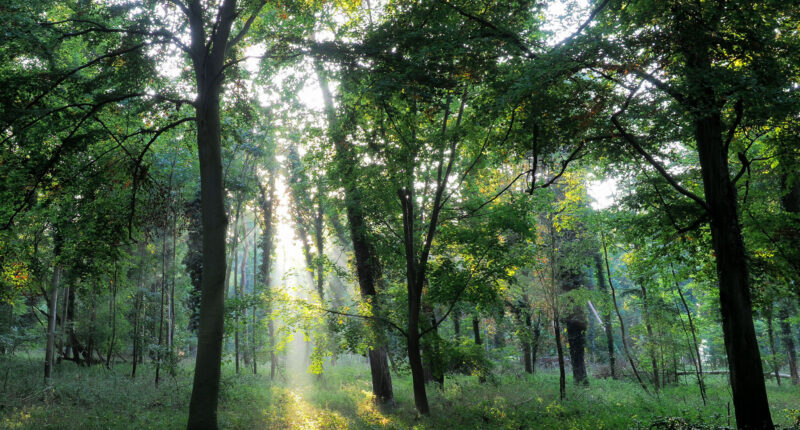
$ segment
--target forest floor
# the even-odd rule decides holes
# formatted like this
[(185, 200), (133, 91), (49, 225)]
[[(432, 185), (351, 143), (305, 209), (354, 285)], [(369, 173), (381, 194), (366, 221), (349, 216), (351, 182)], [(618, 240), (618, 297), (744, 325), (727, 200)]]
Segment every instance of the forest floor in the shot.
[[(327, 370), (321, 379), (309, 374), (291, 378), (282, 373), (273, 384), (266, 374), (253, 375), (247, 372), (236, 375), (232, 363), (226, 361), (223, 370), (219, 423), (223, 429), (497, 429), (726, 429), (733, 420), (728, 413), (729, 390), (725, 376), (708, 377), (709, 405), (703, 408), (697, 387), (689, 381), (662, 389), (657, 397), (646, 394), (635, 382), (592, 378), (589, 387), (575, 387), (568, 378), (566, 401), (558, 402), (558, 372), (539, 371), (533, 376), (508, 371), (483, 385), (471, 376), (448, 377), (443, 390), (429, 385), (430, 417), (418, 417), (414, 408), (409, 374), (393, 374), (396, 405), (390, 408), (377, 408), (371, 401), (369, 370), (365, 362), (350, 358)], [(0, 356), (0, 429), (183, 429), (185, 425), (192, 379), (190, 362), (181, 363), (172, 376), (167, 372), (158, 388), (153, 385), (154, 368), (148, 364), (140, 366), (135, 380), (129, 379), (130, 365), (118, 364), (110, 371), (102, 367), (79, 368), (69, 361), (57, 365), (51, 387), (45, 387), (41, 378), (42, 366), (39, 356), (20, 354), (11, 358)], [(797, 428), (800, 411), (800, 387), (785, 383), (779, 388), (772, 379), (767, 383), (774, 421), (782, 428)]]

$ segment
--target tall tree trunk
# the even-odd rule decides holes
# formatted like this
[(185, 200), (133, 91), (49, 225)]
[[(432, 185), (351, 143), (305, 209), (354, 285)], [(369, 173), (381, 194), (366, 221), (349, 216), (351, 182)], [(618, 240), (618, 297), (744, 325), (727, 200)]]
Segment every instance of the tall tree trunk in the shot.
[(111, 358), (113, 354), (114, 346), (116, 338), (116, 305), (117, 283), (118, 280), (117, 275), (117, 264), (115, 260), (114, 267), (114, 276), (112, 284), (111, 310), (112, 326), (112, 330), (111, 339), (109, 344), (109, 348), (106, 360), (106, 368), (110, 368)]
[(532, 352), (530, 335), (532, 335), (532, 321), (529, 308), (523, 310), (524, 313), (525, 335), (522, 342), (523, 358), (524, 369), (526, 373), (533, 374)]
[(430, 413), (425, 384), (424, 371), (420, 348), (420, 329), (419, 324), (421, 311), (422, 281), (423, 275), (417, 274), (420, 269), (415, 252), (415, 229), (414, 225), (415, 217), (414, 210), (415, 206), (411, 190), (401, 189), (398, 194), (403, 210), (404, 243), (406, 266), (406, 276), (408, 299), (407, 351), (411, 373), (415, 405), (418, 412), (424, 416)]
[[(235, 299), (239, 299), (238, 268), (239, 268), (238, 249), (239, 226), (241, 206), (241, 200), (238, 200), (236, 208), (236, 214), (233, 228), (234, 232), (232, 253), (233, 255), (233, 263), (228, 267), (231, 267), (233, 271), (233, 295)], [(234, 310), (234, 341), (235, 363), (235, 373), (238, 374), (240, 369), (239, 331), (239, 311), (238, 308)]]
[(133, 350), (131, 378), (134, 379), (136, 375), (140, 345), (140, 325), (140, 308), (143, 304), (143, 296), (142, 292), (144, 287), (143, 284), (145, 270), (145, 257), (146, 245), (144, 241), (140, 241), (138, 245), (139, 247), (139, 264), (137, 288), (135, 297), (134, 314)]
[(169, 353), (173, 354), (175, 326), (175, 280), (177, 268), (176, 264), (177, 248), (177, 215), (173, 210), (172, 217), (173, 221), (172, 226), (172, 251), (171, 276), (169, 299), (169, 332), (168, 341)]
[[(327, 113), (329, 134), (335, 146), (336, 156), (346, 167), (343, 173), (346, 213), (348, 221), (361, 297), (372, 305), (373, 315), (381, 315), (382, 309), (377, 297), (377, 287), (382, 278), (381, 266), (369, 236), (362, 208), (362, 194), (356, 183), (356, 162), (353, 148), (342, 129), (343, 125), (337, 117), (331, 93), (321, 64), (315, 59), (315, 66)], [(383, 326), (373, 321), (369, 321), (370, 328), (378, 341), (370, 347), (369, 356), (373, 392), (376, 402), (383, 404), (394, 404), (393, 390)]]
[(606, 271), (608, 278), (608, 283), (611, 290), (612, 300), (620, 325), (621, 337), (623, 345), (623, 349), (634, 374), (645, 392), (649, 393), (649, 391), (642, 379), (639, 373), (632, 356), (628, 348), (625, 331), (624, 322), (617, 302), (615, 290), (612, 279), (608, 260), (607, 249), (604, 235), (601, 231), (601, 237)]
[(275, 177), (278, 173), (273, 169), (269, 174), (268, 185), (265, 187), (259, 183), (260, 196), (259, 194), (259, 204), (261, 208), (262, 216), (262, 254), (261, 277), (264, 292), (267, 296), (267, 300), (265, 308), (266, 317), (268, 318), (268, 340), (270, 360), (270, 377), (273, 381), (277, 370), (277, 359), (275, 351), (275, 340), (274, 342), (275, 329), (273, 320), (271, 316), (272, 312), (271, 280), (270, 276), (271, 272), (272, 253), (274, 229), (273, 220), (276, 207), (274, 191), (275, 187)]
[[(612, 379), (617, 379), (616, 368), (616, 360), (614, 344), (614, 339), (612, 327), (612, 320), (610, 311), (603, 312), (603, 323), (605, 327), (605, 334), (608, 353), (608, 361)], [(608, 295), (608, 290), (605, 276), (605, 272), (602, 266), (602, 258), (599, 252), (595, 252), (594, 255), (595, 270), (597, 281), (598, 289)]]
[(47, 337), (46, 349), (45, 356), (44, 375), (45, 382), (49, 384), (51, 380), (54, 360), (57, 314), (57, 306), (61, 272), (61, 268), (55, 264), (53, 275), (53, 280), (48, 301), (48, 314)]
[(324, 291), (324, 247), (323, 222), (324, 208), (321, 194), (323, 191), (319, 185), (317, 188), (317, 210), (314, 221), (314, 231), (317, 256), (316, 267), (316, 288), (321, 302), (324, 302), (325, 298)]
[(554, 337), (556, 346), (559, 368), (559, 397), (562, 402), (565, 398), (566, 394), (565, 373), (565, 363), (563, 350), (561, 336), (561, 329), (558, 308), (558, 302), (553, 307), (554, 315), (553, 319), (554, 331)]
[(682, 46), (687, 63), (686, 84), (690, 88), (685, 107), (694, 113), (694, 127), (697, 151), (702, 175), (706, 209), (709, 216), (713, 250), (715, 255), (720, 294), (722, 325), (730, 375), (732, 394), (737, 424), (740, 429), (774, 429), (768, 403), (761, 359), (754, 326), (747, 258), (739, 222), (737, 195), (735, 187), (730, 175), (728, 161), (728, 146), (722, 138), (721, 102), (715, 91), (710, 53), (711, 37), (686, 23), (680, 36), (686, 39)]
[(771, 356), (771, 361), (776, 382), (779, 387), (781, 384), (781, 380), (779, 371), (780, 369), (779, 361), (777, 358), (777, 353), (774, 340), (773, 329), (773, 307), (771, 303), (768, 306), (766, 311), (768, 339)]
[(461, 336), (460, 316), (460, 312), (459, 311), (455, 311), (454, 310), (452, 319), (455, 338), (456, 339), (458, 340)]
[[(242, 261), (240, 267), (240, 284), (237, 296), (240, 298), (244, 297), (247, 281), (247, 268), (249, 249), (246, 235), (243, 239)], [(247, 308), (241, 306), (242, 316), (242, 326), (241, 350), (242, 360), (245, 366), (248, 367), (250, 363), (250, 359), (249, 350), (247, 344), (247, 335), (248, 331), (247, 326)], [(237, 320), (237, 333), (240, 324)]]
[(787, 305), (785, 304), (781, 306), (779, 313), (779, 325), (781, 329), (781, 338), (788, 356), (791, 380), (793, 385), (798, 385), (798, 373), (796, 353), (791, 331), (791, 328), (788, 321), (789, 315), (789, 311)]
[(691, 312), (688, 306), (679, 284), (675, 275), (674, 267), (673, 269), (671, 265), (671, 268), (676, 288), (687, 315), (693, 343), (693, 354), (691, 354), (696, 367), (696, 375), (704, 406), (706, 405), (707, 399), (702, 366), (702, 357), (701, 359), (699, 344), (697, 340), (696, 331)]
[(540, 342), (541, 336), (541, 330), (542, 316), (541, 312), (538, 312), (536, 322), (533, 328), (533, 339), (531, 351), (531, 373), (534, 373), (537, 360), (537, 354)]
[(163, 328), (164, 324), (164, 310), (166, 291), (166, 285), (167, 275), (166, 271), (167, 259), (167, 245), (168, 239), (166, 223), (165, 221), (162, 239), (162, 269), (160, 281), (159, 323), (158, 325), (156, 361), (155, 382), (156, 388), (159, 384), (160, 380), (160, 371), (162, 362), (164, 358), (163, 338), (164, 332)]
[(224, 64), (228, 46), (237, 39), (229, 40), (232, 25), (237, 16), (236, 9), (236, 0), (224, 0), (217, 11), (218, 20), (211, 29), (210, 39), (207, 39), (203, 6), (199, 0), (190, 0), (185, 12), (188, 16), (191, 37), (190, 52), (195, 74), (197, 94), (194, 104), (200, 175), (202, 211), (202, 262), (201, 299), (199, 315), (198, 344), (192, 393), (189, 408), (188, 429), (216, 429), (222, 345), (224, 333), (224, 278), (226, 271), (226, 243), (227, 217), (225, 212), (220, 129), (220, 93), (224, 78)]
[(642, 281), (639, 281), (640, 289), (642, 293), (643, 309), (643, 317), (647, 334), (647, 349), (651, 359), (651, 363), (653, 379), (654, 390), (657, 391), (660, 389), (659, 376), (659, 370), (655, 347), (655, 340), (651, 322), (650, 307), (648, 302), (647, 291)]
[[(258, 292), (257, 286), (258, 280), (258, 271), (257, 267), (258, 255), (258, 238), (257, 233), (258, 225), (257, 215), (254, 214), (254, 223), (255, 223), (253, 235), (253, 279), (252, 294), (255, 296)], [(257, 374), (256, 336), (256, 306), (254, 301), (251, 311), (251, 339), (253, 374)]]

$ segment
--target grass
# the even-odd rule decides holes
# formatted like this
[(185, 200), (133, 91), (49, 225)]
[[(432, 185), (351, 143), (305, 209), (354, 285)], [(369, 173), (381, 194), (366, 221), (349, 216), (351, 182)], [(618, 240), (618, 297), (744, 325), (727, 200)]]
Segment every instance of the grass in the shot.
[[(235, 374), (229, 362), (223, 369), (219, 416), (220, 427), (233, 429), (634, 429), (725, 428), (734, 421), (728, 414), (729, 390), (725, 376), (709, 377), (709, 405), (703, 408), (695, 385), (689, 383), (667, 387), (656, 397), (644, 393), (634, 382), (592, 378), (589, 388), (575, 387), (568, 381), (567, 400), (558, 402), (558, 378), (556, 373), (540, 372), (533, 376), (509, 372), (484, 385), (471, 376), (448, 377), (443, 390), (428, 386), (431, 416), (419, 417), (414, 409), (410, 378), (407, 374), (394, 375), (395, 407), (380, 408), (374, 405), (371, 398), (369, 370), (365, 362), (356, 358), (342, 361), (335, 367), (330, 367), (323, 378), (301, 375), (270, 382), (268, 375)], [(41, 356), (0, 357), (0, 429), (181, 429), (185, 427), (191, 384), (191, 362), (186, 362), (171, 376), (167, 375), (157, 388), (153, 383), (153, 369), (150, 365), (140, 366), (136, 380), (129, 379), (129, 366), (118, 365), (111, 371), (101, 367), (79, 368), (68, 362), (58, 364), (51, 386), (46, 387), (42, 381)], [(779, 387), (769, 380), (768, 388), (774, 421), (783, 428), (795, 426), (800, 403), (800, 387), (787, 384)]]

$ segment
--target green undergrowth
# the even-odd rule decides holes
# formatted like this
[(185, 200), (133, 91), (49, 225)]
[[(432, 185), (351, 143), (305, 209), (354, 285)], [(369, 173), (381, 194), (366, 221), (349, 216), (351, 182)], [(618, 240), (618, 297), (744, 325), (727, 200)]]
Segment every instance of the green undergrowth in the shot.
[[(390, 407), (377, 407), (372, 401), (368, 368), (365, 362), (352, 358), (326, 370), (324, 376), (318, 378), (311, 375), (289, 376), (281, 374), (271, 383), (268, 375), (236, 374), (228, 363), (223, 367), (219, 415), (220, 427), (232, 429), (631, 429), (724, 429), (735, 421), (728, 411), (730, 392), (724, 376), (708, 377), (709, 405), (703, 406), (695, 385), (688, 383), (667, 387), (655, 396), (646, 394), (635, 382), (592, 378), (589, 387), (576, 387), (568, 380), (566, 400), (558, 400), (558, 375), (552, 372), (539, 372), (533, 376), (510, 372), (483, 384), (473, 376), (448, 376), (443, 390), (431, 385), (427, 388), (432, 411), (430, 417), (419, 417), (414, 409), (410, 374), (393, 375), (396, 404)], [(111, 371), (102, 367), (80, 368), (69, 362), (58, 364), (51, 386), (43, 384), (40, 357), (0, 357), (0, 429), (180, 429), (185, 427), (191, 384), (191, 362), (185, 362), (172, 373), (166, 372), (157, 388), (154, 384), (154, 368), (148, 364), (139, 367), (137, 379), (130, 379), (130, 365), (118, 364)], [(768, 385), (773, 418), (781, 428), (800, 428), (800, 387), (785, 384), (779, 387), (771, 380)]]

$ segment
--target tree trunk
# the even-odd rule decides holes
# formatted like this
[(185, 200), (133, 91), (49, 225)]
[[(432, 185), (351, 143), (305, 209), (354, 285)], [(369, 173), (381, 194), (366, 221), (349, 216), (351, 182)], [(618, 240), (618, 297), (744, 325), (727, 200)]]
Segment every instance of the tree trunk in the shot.
[(117, 265), (115, 261), (114, 276), (112, 284), (112, 291), (111, 304), (112, 332), (111, 339), (109, 344), (109, 348), (106, 360), (106, 368), (110, 368), (111, 360), (112, 354), (113, 356), (114, 345), (116, 338), (116, 304), (117, 282)]
[(673, 267), (671, 266), (672, 273), (679, 296), (686, 312), (693, 342), (693, 354), (691, 354), (696, 367), (696, 375), (704, 406), (706, 405), (707, 401), (706, 391), (704, 381), (702, 365), (702, 357), (701, 359), (699, 344), (697, 340), (696, 331), (691, 312), (688, 306), (679, 284), (678, 284)]
[(788, 355), (789, 365), (792, 384), (797, 386), (798, 382), (798, 373), (796, 353), (791, 331), (791, 328), (788, 321), (789, 313), (787, 305), (782, 305), (779, 311), (779, 325), (781, 329), (781, 338)]
[[(372, 304), (373, 315), (380, 315), (382, 310), (377, 298), (377, 286), (382, 278), (381, 266), (369, 237), (362, 207), (362, 195), (356, 183), (356, 162), (352, 145), (347, 140), (336, 114), (331, 93), (320, 63), (315, 59), (315, 67), (322, 91), (328, 119), (328, 130), (335, 147), (337, 158), (347, 166), (343, 173), (343, 183), (346, 211), (354, 253), (357, 276), (362, 299)], [(377, 341), (371, 348), (369, 354), (374, 396), (377, 403), (394, 404), (393, 389), (386, 348), (383, 344), (383, 327), (373, 321), (368, 321)]]
[(531, 373), (534, 373), (537, 360), (537, 354), (540, 342), (541, 334), (541, 329), (542, 315), (540, 311), (537, 316), (537, 319), (533, 329), (533, 341), (531, 351)]
[(723, 144), (719, 110), (695, 120), (696, 139), (711, 227), (713, 249), (715, 253), (720, 292), (720, 301), (723, 331), (730, 372), (730, 378), (737, 423), (740, 429), (774, 429), (771, 418), (763, 375), (763, 369), (753, 322), (747, 259), (738, 219), (736, 191), (730, 178), (728, 168), (727, 151)]
[[(608, 353), (608, 361), (612, 379), (617, 379), (616, 368), (616, 360), (614, 344), (614, 338), (612, 328), (612, 324), (611, 311), (603, 312), (603, 323), (605, 327), (605, 334)], [(595, 252), (594, 255), (595, 269), (598, 287), (599, 290), (607, 294), (608, 290), (604, 271), (602, 265), (602, 258), (599, 252)]]
[(772, 366), (777, 385), (781, 387), (781, 382), (779, 370), (780, 370), (779, 360), (777, 358), (777, 352), (775, 346), (773, 331), (773, 309), (772, 304), (769, 304), (766, 312), (768, 340), (770, 349)]
[[(567, 332), (567, 336), (573, 376), (573, 380), (576, 385), (588, 385), (588, 380), (585, 362), (585, 351), (587, 320), (583, 307), (575, 304), (573, 300), (569, 298), (568, 310), (567, 314), (564, 318)], [(569, 292), (580, 288), (582, 277), (581, 273), (573, 269), (560, 268), (559, 279), (560, 287), (563, 292)]]
[(632, 356), (628, 348), (625, 331), (625, 328), (623, 319), (617, 303), (615, 289), (612, 280), (608, 258), (604, 234), (601, 231), (601, 238), (603, 250), (606, 273), (608, 277), (608, 284), (611, 290), (612, 300), (620, 325), (621, 337), (624, 351), (627, 359), (637, 380), (644, 390), (649, 394), (649, 390), (643, 381), (638, 371)]
[(532, 321), (529, 309), (524, 309), (524, 318), (525, 328), (526, 332), (522, 342), (523, 358), (524, 369), (526, 373), (533, 374), (533, 370), (531, 340), (530, 340), (532, 325)]
[[(251, 310), (251, 346), (253, 374), (257, 374), (256, 338), (256, 306), (254, 303)], [(257, 288), (258, 279), (257, 260), (258, 256), (257, 225), (254, 226), (253, 239), (253, 281), (252, 292), (254, 296), (258, 293)], [(254, 214), (254, 223), (257, 224), (257, 215)]]
[(53, 284), (50, 291), (50, 296), (48, 300), (48, 314), (47, 337), (46, 349), (45, 356), (44, 375), (45, 382), (49, 384), (51, 380), (54, 361), (55, 340), (56, 336), (57, 308), (61, 269), (57, 264), (54, 268), (53, 279)]
[(163, 343), (164, 332), (163, 328), (164, 324), (164, 312), (166, 292), (166, 285), (167, 275), (166, 271), (167, 257), (167, 242), (168, 237), (167, 233), (166, 222), (165, 221), (162, 239), (162, 269), (160, 283), (159, 321), (158, 327), (156, 361), (155, 382), (155, 386), (158, 387), (160, 380), (160, 371), (162, 362), (164, 358)]
[(554, 317), (553, 319), (555, 340), (558, 359), (559, 367), (559, 397), (562, 402), (565, 398), (566, 394), (565, 389), (565, 365), (564, 356), (561, 338), (561, 331), (558, 308), (558, 303), (554, 307)]
[[(239, 268), (238, 249), (239, 226), (241, 206), (241, 200), (237, 201), (235, 221), (233, 226), (234, 232), (232, 252), (233, 256), (233, 262), (231, 266), (233, 271), (233, 294), (234, 298), (239, 299), (238, 268)], [(240, 369), (239, 333), (239, 311), (237, 307), (234, 311), (234, 340), (235, 362), (235, 373), (238, 374)]]
[(655, 340), (650, 319), (650, 309), (647, 296), (647, 291), (642, 281), (639, 281), (640, 289), (642, 293), (643, 309), (643, 317), (647, 334), (647, 349), (650, 356), (651, 362), (654, 389), (656, 392), (660, 390), (659, 375), (659, 370), (655, 347)]
[(472, 324), (474, 339), (475, 344), (477, 345), (481, 345), (482, 341), (480, 333), (480, 322), (478, 317), (474, 316), (472, 320)]
[[(246, 237), (243, 238), (242, 261), (240, 268), (240, 284), (237, 296), (240, 298), (244, 297), (247, 281), (247, 268), (249, 249), (247, 239)], [(248, 367), (250, 363), (250, 358), (249, 349), (247, 343), (247, 335), (248, 331), (247, 326), (247, 308), (241, 306), (242, 316), (242, 326), (241, 350), (242, 360), (245, 366)], [(240, 323), (237, 320), (237, 334)]]
[(267, 302), (265, 308), (265, 313), (268, 320), (268, 341), (270, 361), (270, 379), (274, 380), (277, 370), (277, 358), (275, 352), (275, 343), (274, 338), (275, 332), (274, 323), (271, 315), (272, 311), (271, 280), (270, 276), (271, 272), (272, 251), (274, 230), (273, 221), (275, 209), (275, 177), (277, 173), (274, 169), (269, 172), (269, 178), (267, 187), (259, 185), (260, 194), (259, 199), (262, 215), (262, 254), (261, 277), (264, 293), (267, 297)]
[(720, 304), (724, 339), (730, 372), (730, 380), (737, 424), (740, 429), (774, 429), (770, 413), (763, 374), (763, 369), (753, 319), (747, 256), (739, 224), (737, 193), (730, 176), (728, 160), (729, 150), (727, 143), (723, 142), (721, 112), (722, 103), (715, 89), (714, 75), (710, 53), (713, 38), (691, 25), (685, 25), (680, 34), (685, 41), (681, 46), (686, 62), (686, 84), (689, 89), (684, 105), (686, 109), (693, 112), (695, 137), (705, 196), (705, 208), (709, 217), (713, 251), (715, 255), (720, 294)]
[(172, 264), (169, 300), (169, 332), (168, 341), (169, 353), (173, 354), (175, 326), (175, 280), (177, 268), (176, 264), (177, 246), (177, 215), (173, 210), (172, 237)]
[(232, 23), (236, 16), (236, 0), (224, 0), (219, 9), (218, 20), (212, 29), (211, 39), (207, 41), (203, 7), (200, 1), (194, 0), (187, 3), (191, 38), (191, 57), (195, 74), (197, 94), (194, 104), (200, 175), (202, 211), (202, 262), (201, 299), (199, 315), (198, 344), (192, 393), (189, 408), (188, 429), (216, 429), (222, 344), (224, 333), (224, 278), (226, 271), (226, 241), (227, 219), (225, 211), (220, 128), (220, 92), (224, 77), (224, 65)]

